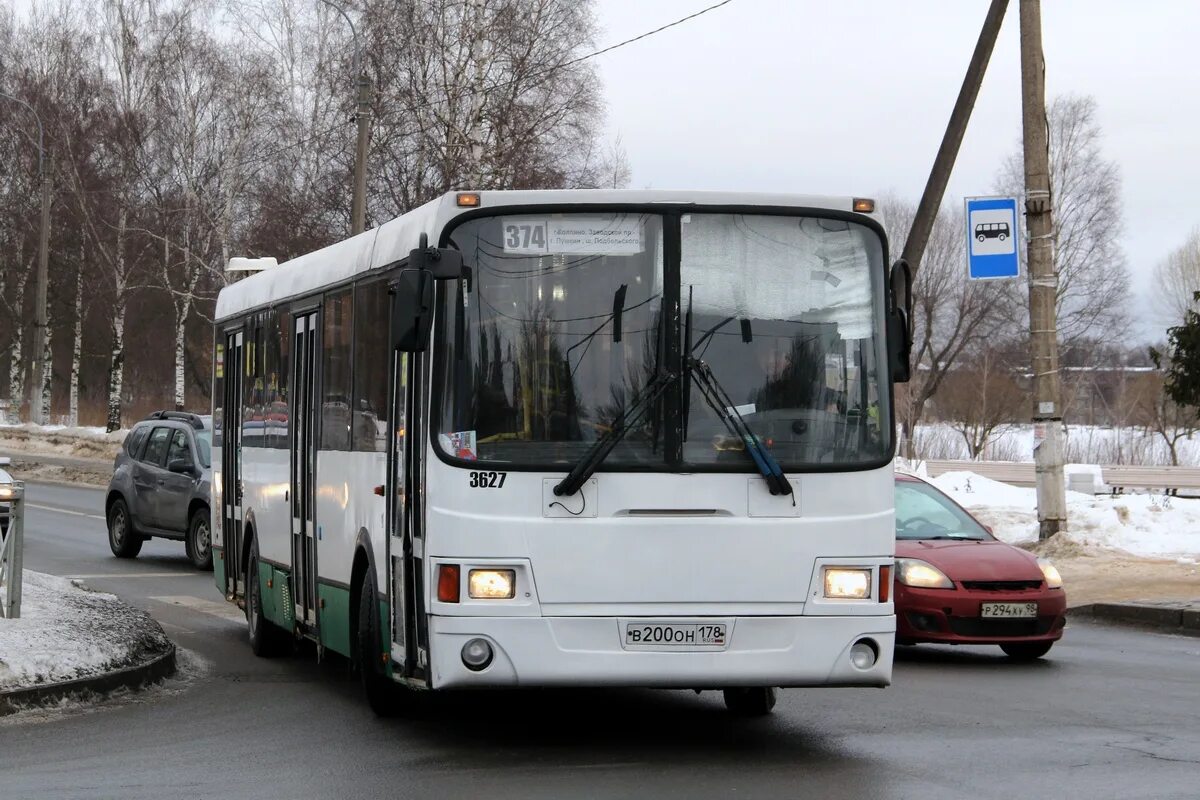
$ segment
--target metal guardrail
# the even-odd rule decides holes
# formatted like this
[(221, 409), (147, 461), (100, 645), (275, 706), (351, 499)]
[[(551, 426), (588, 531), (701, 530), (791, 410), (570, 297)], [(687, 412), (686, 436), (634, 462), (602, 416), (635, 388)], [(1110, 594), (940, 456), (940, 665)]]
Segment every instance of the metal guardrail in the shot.
[(24, 486), (22, 482), (0, 484), (0, 505), (7, 505), (7, 526), (0, 534), (0, 618), (20, 618), (23, 565), (23, 542)]
[[(1200, 493), (1200, 468), (1190, 467), (1120, 465), (1101, 465), (1103, 483), (1115, 492), (1120, 492), (1126, 489), (1151, 489), (1173, 494), (1183, 490)], [(929, 460), (924, 462), (927, 473), (932, 477), (951, 471), (963, 470), (973, 472), (987, 478), (1019, 486), (1034, 486), (1036, 481), (1034, 464), (1014, 462)]]

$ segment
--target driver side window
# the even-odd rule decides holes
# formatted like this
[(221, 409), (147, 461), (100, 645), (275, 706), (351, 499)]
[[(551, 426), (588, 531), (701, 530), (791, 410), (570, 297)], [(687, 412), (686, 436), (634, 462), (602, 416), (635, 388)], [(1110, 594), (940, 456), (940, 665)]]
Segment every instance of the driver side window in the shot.
[(960, 523), (948, 508), (926, 493), (897, 484), (895, 495), (895, 514), (897, 527), (902, 529), (916, 519), (920, 525), (922, 520), (948, 530), (959, 530)]
[(167, 460), (168, 465), (177, 460), (192, 461), (186, 434), (183, 430), (176, 429), (173, 434), (168, 453)]

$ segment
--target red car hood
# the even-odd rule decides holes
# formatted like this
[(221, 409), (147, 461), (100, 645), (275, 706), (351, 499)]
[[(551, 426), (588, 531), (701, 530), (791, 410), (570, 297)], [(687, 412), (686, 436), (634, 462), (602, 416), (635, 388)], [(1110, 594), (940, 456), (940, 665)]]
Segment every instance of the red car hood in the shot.
[(986, 581), (993, 580), (1041, 580), (1043, 576), (1035, 555), (1000, 541), (896, 540), (896, 557), (921, 559), (940, 569), (946, 576), (955, 581), (970, 580)]

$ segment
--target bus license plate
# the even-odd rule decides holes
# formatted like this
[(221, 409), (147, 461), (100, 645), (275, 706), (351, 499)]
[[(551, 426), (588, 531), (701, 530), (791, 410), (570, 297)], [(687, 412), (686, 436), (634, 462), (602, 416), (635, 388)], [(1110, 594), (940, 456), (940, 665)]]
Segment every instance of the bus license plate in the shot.
[(1038, 616), (1038, 603), (982, 603), (981, 616), (987, 618), (1030, 618)]
[(725, 623), (679, 623), (627, 622), (625, 630), (625, 645), (634, 647), (645, 646), (655, 647), (660, 646), (685, 648), (724, 648), (727, 642), (727, 627)]

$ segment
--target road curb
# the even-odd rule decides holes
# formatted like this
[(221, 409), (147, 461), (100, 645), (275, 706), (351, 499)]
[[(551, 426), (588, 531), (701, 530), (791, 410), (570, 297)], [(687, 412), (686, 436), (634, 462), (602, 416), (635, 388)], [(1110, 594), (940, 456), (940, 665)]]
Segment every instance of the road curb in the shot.
[(29, 705), (39, 705), (76, 695), (88, 693), (104, 694), (119, 689), (137, 689), (162, 680), (174, 674), (176, 670), (176, 646), (172, 643), (166, 651), (143, 663), (92, 676), (54, 683), (22, 688), (0, 692), (0, 716), (14, 713)]
[(1068, 610), (1068, 618), (1081, 619), (1132, 626), (1155, 631), (1195, 636), (1200, 636), (1200, 607), (1180, 604), (1131, 603), (1097, 603), (1078, 606)]

